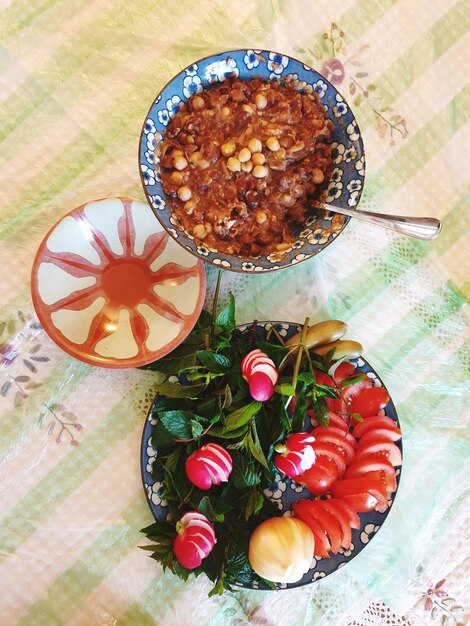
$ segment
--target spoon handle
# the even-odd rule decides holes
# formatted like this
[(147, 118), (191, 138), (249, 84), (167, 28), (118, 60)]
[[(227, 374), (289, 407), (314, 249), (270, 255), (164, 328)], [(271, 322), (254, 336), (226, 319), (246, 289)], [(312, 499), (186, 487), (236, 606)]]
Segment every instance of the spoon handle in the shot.
[(366, 211), (349, 209), (337, 207), (326, 203), (319, 203), (317, 208), (322, 208), (351, 217), (392, 230), (399, 233), (423, 240), (432, 240), (437, 236), (441, 229), (441, 223), (437, 218), (423, 217), (409, 217), (383, 214)]

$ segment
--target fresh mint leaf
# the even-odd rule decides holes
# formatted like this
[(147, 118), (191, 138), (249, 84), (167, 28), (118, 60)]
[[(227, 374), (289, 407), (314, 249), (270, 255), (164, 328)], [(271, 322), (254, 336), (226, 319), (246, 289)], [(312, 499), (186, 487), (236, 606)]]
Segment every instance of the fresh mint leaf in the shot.
[(256, 460), (267, 469), (269, 470), (269, 467), (260, 443), (257, 432), (256, 427), (254, 421), (251, 426), (251, 430), (248, 435), (247, 438), (248, 447), (251, 453)]
[(225, 373), (229, 370), (232, 365), (231, 360), (227, 356), (213, 352), (205, 350), (199, 350), (196, 354), (197, 358), (201, 364), (209, 370), (214, 373)]
[(150, 539), (155, 540), (168, 537), (175, 537), (176, 531), (175, 524), (169, 522), (165, 520), (160, 520), (154, 522), (150, 525), (144, 528), (139, 531)]
[(229, 512), (232, 508), (232, 506), (224, 502), (219, 498), (212, 498), (212, 499), (208, 496), (203, 496), (197, 505), (197, 510), (204, 515), (210, 520), (216, 522), (223, 522), (225, 518), (225, 513)]
[(159, 420), (153, 429), (151, 442), (154, 447), (160, 450), (165, 448), (174, 447), (175, 443), (174, 438), (170, 433), (165, 427), (160, 420)]
[(224, 390), (223, 399), (221, 407), (223, 409), (227, 409), (231, 406), (233, 399), (231, 389), (229, 385), (226, 385)]
[(296, 392), (296, 391), (292, 384), (290, 383), (280, 383), (282, 384), (275, 386), (275, 391), (280, 394), (286, 396), (294, 396)]
[(245, 519), (246, 521), (250, 518), (262, 508), (264, 500), (264, 497), (262, 493), (261, 494), (255, 486), (249, 492), (248, 498), (244, 513)]
[(233, 467), (230, 479), (231, 483), (238, 489), (244, 489), (248, 487), (252, 487), (258, 485), (260, 482), (260, 472), (255, 467), (255, 463), (239, 450), (231, 450), (231, 454), (233, 463)]
[(303, 372), (299, 374), (298, 375), (297, 379), (309, 385), (316, 384), (316, 379), (314, 375), (310, 372)]
[(314, 391), (316, 391), (318, 396), (321, 396), (326, 397), (332, 399), (338, 399), (339, 397), (339, 392), (335, 389), (326, 385), (323, 385), (317, 384), (315, 388), (314, 387)]
[(192, 437), (194, 440), (198, 440), (203, 432), (204, 430), (203, 426), (197, 421), (195, 420), (191, 420), (190, 425), (191, 425), (191, 429)]
[(221, 425), (217, 424), (208, 431), (208, 435), (218, 438), (229, 439), (236, 439), (243, 436), (247, 433), (249, 426), (245, 425), (230, 431), (226, 431), (225, 427)]
[(186, 411), (177, 410), (175, 411), (170, 411), (160, 412), (159, 415), (160, 422), (164, 425), (168, 432), (175, 438), (181, 440), (187, 440), (192, 438), (192, 431), (191, 422), (195, 417), (193, 413)]
[(254, 415), (260, 410), (262, 403), (257, 401), (254, 401), (247, 405), (246, 405), (227, 415), (224, 425), (226, 433), (227, 432), (233, 431), (241, 427), (250, 422)]
[(198, 415), (211, 420), (218, 411), (217, 402), (213, 396), (205, 400), (202, 398), (197, 404), (197, 411)]
[(234, 330), (236, 325), (235, 318), (235, 300), (233, 295), (230, 291), (229, 296), (229, 301), (227, 305), (220, 312), (216, 319), (216, 325), (225, 333), (229, 334)]
[(175, 471), (178, 462), (181, 454), (182, 450), (181, 446), (177, 446), (170, 454), (163, 458), (159, 458), (159, 462), (162, 463), (166, 470), (169, 472)]
[(357, 375), (344, 380), (341, 383), (341, 387), (344, 389), (364, 380), (366, 378), (366, 374), (361, 374)]
[(192, 398), (197, 396), (206, 386), (204, 383), (199, 383), (192, 385), (182, 385), (178, 383), (164, 382), (155, 386), (156, 392), (170, 398)]
[(190, 574), (194, 573), (194, 570), (189, 570), (185, 568), (174, 558), (172, 562), (171, 567), (172, 572), (185, 582), (188, 580)]
[(315, 416), (320, 425), (324, 426), (328, 426), (329, 420), (329, 414), (330, 410), (324, 398), (320, 397), (313, 400), (313, 407), (315, 414)]

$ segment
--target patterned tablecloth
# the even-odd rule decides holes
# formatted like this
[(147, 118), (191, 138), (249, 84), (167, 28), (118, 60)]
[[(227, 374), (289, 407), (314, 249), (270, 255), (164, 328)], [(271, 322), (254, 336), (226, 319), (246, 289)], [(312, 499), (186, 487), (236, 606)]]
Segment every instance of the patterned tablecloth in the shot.
[[(468, 421), (464, 405), (468, 391), (469, 203), (467, 153), (470, 137), (470, 92), (468, 84), (469, 6), (464, 0), (246, 0), (236, 3), (225, 0), (152, 0), (1, 0), (1, 144), (0, 281), (2, 362), (0, 372), (0, 622), (2, 626), (201, 624), (206, 626), (245, 625), (445, 624), (466, 623), (469, 614)], [(443, 232), (433, 244), (416, 241), (359, 223), (351, 223), (342, 236), (319, 257), (279, 273), (248, 277), (223, 273), (223, 294), (230, 289), (236, 294), (239, 322), (265, 318), (293, 320), (339, 318), (349, 323), (349, 335), (363, 342), (368, 359), (385, 381), (396, 402), (404, 432), (405, 460), (400, 490), (389, 518), (372, 543), (348, 566), (308, 587), (279, 593), (249, 591), (208, 599), (205, 579), (186, 584), (166, 573), (137, 546), (143, 542), (139, 530), (152, 521), (140, 483), (139, 452), (141, 430), (158, 375), (136, 370), (108, 371), (87, 366), (63, 354), (37, 324), (29, 293), (29, 273), (34, 253), (47, 229), (68, 210), (97, 197), (123, 195), (144, 199), (138, 175), (137, 146), (142, 121), (155, 94), (179, 69), (203, 55), (240, 47), (274, 49), (293, 55), (315, 67), (334, 82), (354, 112), (363, 133), (367, 162), (366, 188), (360, 208), (393, 213), (433, 215), (443, 220)], [(209, 299), (216, 273), (208, 267)]]

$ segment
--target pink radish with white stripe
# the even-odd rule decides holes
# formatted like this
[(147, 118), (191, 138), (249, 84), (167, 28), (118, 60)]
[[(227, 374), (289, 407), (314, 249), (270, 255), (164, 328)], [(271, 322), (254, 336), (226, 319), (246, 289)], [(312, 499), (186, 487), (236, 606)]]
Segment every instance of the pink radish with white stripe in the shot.
[(274, 387), (278, 379), (278, 374), (274, 362), (263, 352), (259, 349), (255, 349), (246, 355), (241, 362), (241, 370), (243, 378), (248, 382), (251, 396), (256, 400), (261, 401), (265, 401), (270, 399), (274, 393)]
[(175, 539), (173, 548), (175, 556), (179, 563), (187, 569), (193, 569), (201, 565), (203, 559), (207, 557), (212, 550), (217, 540), (215, 534), (214, 527), (204, 515), (196, 511), (189, 511), (183, 515), (176, 525), (177, 535)]
[(274, 463), (281, 472), (292, 478), (297, 477), (309, 469), (315, 464), (316, 454), (312, 446), (315, 440), (312, 434), (308, 433), (296, 433), (288, 436), (284, 444), (277, 444), (275, 447), (277, 454), (274, 455)]
[(227, 482), (232, 470), (233, 465), (231, 455), (221, 446), (214, 443), (209, 443), (204, 445), (189, 456), (186, 462), (186, 474), (191, 483), (202, 490), (206, 490), (210, 489), (212, 485), (219, 485), (223, 482)]

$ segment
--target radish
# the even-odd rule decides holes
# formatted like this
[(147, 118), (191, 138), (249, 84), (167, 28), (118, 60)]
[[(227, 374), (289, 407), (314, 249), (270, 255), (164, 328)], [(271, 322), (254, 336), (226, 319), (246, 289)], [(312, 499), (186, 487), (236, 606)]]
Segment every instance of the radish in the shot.
[(293, 478), (301, 474), (312, 467), (315, 462), (316, 455), (312, 447), (315, 439), (310, 433), (296, 433), (288, 436), (284, 444), (277, 444), (275, 447), (277, 454), (274, 455), (274, 463), (278, 469), (289, 477)]
[(193, 569), (201, 565), (203, 559), (207, 557), (212, 550), (217, 540), (215, 534), (214, 527), (206, 517), (197, 511), (189, 511), (183, 515), (176, 525), (177, 535), (174, 542), (173, 548), (176, 559), (181, 565), (187, 569)]
[(232, 470), (233, 465), (231, 455), (221, 446), (214, 443), (209, 443), (204, 445), (189, 456), (186, 462), (186, 474), (191, 483), (203, 490), (209, 490), (213, 484), (219, 485), (223, 482), (227, 482)]
[(248, 382), (251, 396), (256, 400), (261, 401), (265, 401), (270, 399), (274, 393), (274, 387), (278, 379), (278, 373), (274, 363), (265, 353), (257, 348), (246, 355), (241, 362), (241, 370), (243, 378)]

